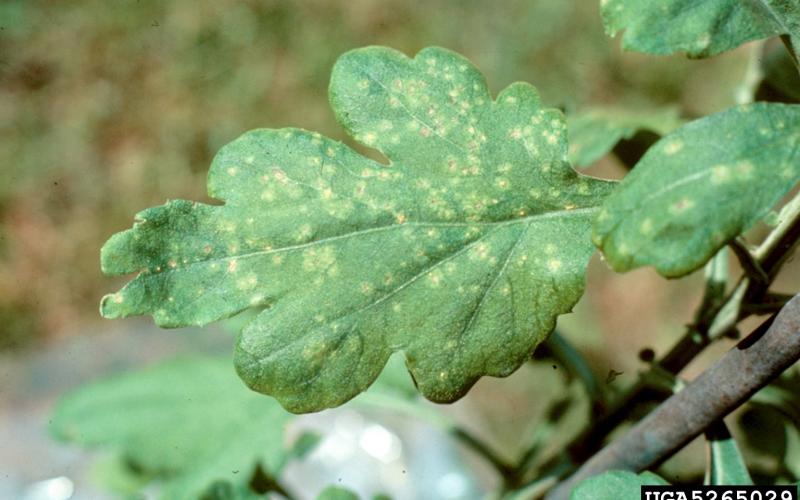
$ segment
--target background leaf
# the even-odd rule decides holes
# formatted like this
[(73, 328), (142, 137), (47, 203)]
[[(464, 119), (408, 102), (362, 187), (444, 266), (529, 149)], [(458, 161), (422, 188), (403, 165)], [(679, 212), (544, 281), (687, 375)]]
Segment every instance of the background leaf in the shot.
[(681, 125), (682, 121), (678, 116), (677, 108), (672, 107), (649, 110), (631, 110), (615, 107), (594, 107), (568, 117), (569, 149), (570, 160), (576, 167), (587, 167), (611, 151), (618, 142), (623, 139), (631, 139), (639, 130), (646, 130), (663, 136)]
[(800, 479), (800, 369), (795, 365), (766, 387), (757, 392), (751, 399), (746, 410), (740, 416), (740, 427), (745, 443), (750, 450), (770, 457), (779, 465), (777, 474), (795, 480)]
[(709, 459), (706, 477), (706, 483), (712, 485), (752, 485), (753, 483), (738, 446), (735, 440), (730, 434), (724, 422), (718, 421), (709, 428), (705, 433), (707, 441)]
[(328, 486), (317, 496), (317, 500), (359, 500), (359, 497), (355, 493), (348, 489), (342, 487), (336, 486)]
[(235, 484), (225, 481), (216, 481), (209, 486), (198, 498), (201, 500), (255, 500), (268, 498), (253, 491), (245, 485)]
[(664, 276), (675, 277), (684, 275), (700, 267), (724, 245), (763, 217), (800, 180), (800, 106), (761, 103), (736, 107), (690, 123), (663, 138), (650, 149), (612, 195), (607, 198), (594, 226), (594, 240), (614, 270), (624, 271), (651, 264)]
[(681, 50), (693, 57), (707, 57), (732, 49), (748, 41), (786, 34), (792, 35), (795, 40), (800, 32), (800, 4), (792, 0), (601, 0), (601, 8), (607, 32), (612, 36), (624, 28), (622, 44), (625, 49), (656, 54), (670, 54)]
[(667, 485), (668, 483), (660, 477), (652, 473), (646, 471), (638, 475), (629, 471), (609, 471), (582, 481), (575, 487), (570, 496), (571, 500), (638, 500), (640, 496), (640, 488), (644, 485)]
[(101, 447), (118, 451), (143, 474), (161, 477), (164, 481), (164, 498), (196, 498), (216, 481), (229, 482), (236, 488), (250, 480), (258, 463), (268, 474), (277, 475), (287, 460), (289, 451), (285, 447), (283, 429), (291, 415), (285, 412), (277, 402), (247, 390), (234, 375), (229, 361), (215, 358), (189, 358), (163, 363), (143, 371), (107, 379), (84, 387), (62, 399), (53, 414), (51, 430), (59, 439), (90, 447)]
[(567, 162), (564, 118), (559, 111), (543, 109), (533, 86), (512, 84), (493, 101), (480, 73), (464, 58), (440, 48), (425, 49), (412, 59), (387, 48), (371, 47), (344, 54), (333, 69), (329, 95), (335, 114), (350, 135), (384, 153), (390, 163), (371, 161), (341, 143), (297, 129), (252, 131), (220, 150), (209, 175), (209, 195), (226, 201), (221, 207), (178, 200), (140, 213), (133, 229), (113, 236), (102, 250), (103, 270), (115, 274), (143, 271), (119, 293), (107, 296), (100, 307), (107, 318), (149, 313), (162, 326), (204, 324), (254, 306), (273, 305), (242, 330), (236, 352), (237, 371), (253, 389), (276, 397), (292, 412), (308, 412), (339, 405), (369, 387), (393, 352), (402, 350), (420, 391), (431, 400), (445, 402), (459, 398), (482, 375), (506, 376), (514, 371), (553, 328), (556, 316), (569, 311), (583, 292), (585, 267), (590, 256), (589, 223), (613, 183), (577, 175)]

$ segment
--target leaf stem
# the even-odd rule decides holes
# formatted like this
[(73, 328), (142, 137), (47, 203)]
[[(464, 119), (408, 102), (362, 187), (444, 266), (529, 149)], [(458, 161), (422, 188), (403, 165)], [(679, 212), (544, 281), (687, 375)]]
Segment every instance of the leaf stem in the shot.
[(750, 250), (747, 248), (746, 244), (741, 237), (732, 241), (729, 246), (733, 251), (746, 275), (754, 282), (769, 283), (769, 278)]
[(800, 58), (798, 58), (797, 50), (793, 43), (790, 35), (786, 34), (779, 36), (786, 49), (789, 54), (792, 61), (799, 74), (800, 74)]
[(672, 396), (617, 440), (604, 448), (590, 459), (575, 473), (547, 494), (549, 500), (567, 499), (573, 487), (584, 479), (608, 470), (628, 470), (637, 472), (655, 466), (670, 456), (711, 425), (747, 400), (800, 358), (800, 295), (797, 295), (776, 315), (766, 321), (684, 389)]
[(516, 472), (514, 467), (500, 457), (482, 441), (472, 434), (460, 427), (453, 427), (450, 431), (450, 433), (469, 448), (481, 456), (494, 467), (503, 479), (505, 485), (515, 485)]
[(552, 357), (566, 368), (568, 372), (576, 377), (580, 380), (590, 399), (593, 411), (600, 413), (605, 405), (605, 395), (599, 382), (588, 363), (578, 350), (556, 329), (550, 335), (544, 344)]
[(289, 488), (282, 484), (278, 478), (271, 475), (266, 472), (260, 462), (256, 467), (250, 480), (249, 487), (255, 492), (259, 494), (264, 494), (271, 491), (279, 494), (287, 500), (295, 500), (298, 498), (295, 494), (291, 493)]
[(761, 66), (761, 62), (763, 58), (763, 53), (765, 42), (761, 40), (752, 43), (749, 54), (744, 77), (736, 91), (735, 99), (737, 104), (745, 104), (753, 102), (755, 95), (757, 89), (764, 76)]
[(779, 223), (755, 252), (755, 257), (762, 267), (773, 279), (782, 264), (790, 257), (793, 248), (800, 239), (800, 192), (783, 207), (779, 216)]

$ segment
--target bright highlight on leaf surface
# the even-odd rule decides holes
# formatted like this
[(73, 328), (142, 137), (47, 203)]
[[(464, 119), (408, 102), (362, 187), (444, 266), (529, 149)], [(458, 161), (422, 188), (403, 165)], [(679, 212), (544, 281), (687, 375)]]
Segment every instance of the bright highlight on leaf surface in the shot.
[(645, 155), (604, 204), (594, 226), (594, 240), (614, 270), (625, 271), (650, 264), (666, 277), (678, 277), (698, 269), (723, 246), (757, 222), (800, 180), (800, 106), (761, 103), (741, 106), (691, 122), (658, 141)]
[(683, 50), (691, 57), (707, 57), (732, 49), (748, 41), (787, 34), (796, 41), (800, 40), (800, 4), (795, 0), (601, 0), (601, 8), (607, 32), (612, 36), (621, 30), (625, 30), (622, 40), (623, 47), (630, 50), (656, 54), (669, 54)]
[(271, 306), (245, 327), (238, 340), (235, 359), (239, 374), (252, 389), (275, 396), (290, 411), (307, 412), (339, 405), (369, 387), (393, 352), (402, 351), (422, 394), (442, 403), (459, 398), (482, 375), (504, 376), (512, 373), (553, 329), (557, 315), (570, 311), (583, 292), (585, 267), (592, 252), (589, 226), (612, 183), (578, 175), (568, 164), (565, 125), (560, 111), (543, 108), (533, 86), (514, 83), (493, 100), (480, 73), (463, 57), (439, 48), (424, 49), (413, 60), (388, 48), (372, 47), (346, 53), (335, 65), (330, 85), (330, 102), (339, 121), (353, 138), (384, 153), (390, 164), (373, 162), (339, 142), (299, 129), (253, 130), (222, 149), (214, 160), (208, 179), (210, 195), (225, 202), (221, 207), (176, 200), (140, 213), (135, 228), (113, 236), (102, 250), (102, 269), (109, 274), (141, 273), (123, 289), (103, 299), (101, 311), (108, 318), (150, 313), (159, 325), (171, 327), (208, 323), (256, 306)]

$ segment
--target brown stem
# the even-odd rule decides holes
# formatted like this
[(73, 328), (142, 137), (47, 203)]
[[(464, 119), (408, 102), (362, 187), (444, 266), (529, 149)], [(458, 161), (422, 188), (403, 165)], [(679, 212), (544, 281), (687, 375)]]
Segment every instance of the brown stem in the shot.
[[(743, 278), (723, 301), (708, 300), (713, 296), (713, 291), (707, 291), (694, 324), (690, 325), (683, 336), (657, 363), (662, 369), (676, 375), (713, 341), (714, 337), (709, 335), (709, 330), (720, 312), (734, 305), (737, 300), (742, 300), (745, 305), (739, 314), (729, 319), (732, 323), (745, 317), (753, 312), (753, 308), (747, 306), (761, 303), (766, 295), (769, 284), (777, 274), (782, 265), (792, 254), (794, 248), (800, 240), (800, 195), (786, 205), (788, 210), (780, 224), (757, 250), (755, 256), (760, 267), (769, 277), (767, 284)], [(648, 386), (644, 374), (607, 413), (595, 421), (593, 425), (580, 435), (567, 446), (568, 453), (574, 463), (581, 463), (598, 450), (607, 436), (632, 413), (634, 405), (649, 401), (662, 401), (667, 395)]]
[(550, 500), (566, 499), (574, 486), (584, 479), (609, 470), (628, 470), (637, 472), (659, 464), (701, 433), (715, 421), (722, 418), (747, 400), (800, 358), (800, 295), (796, 295), (775, 317), (766, 321), (684, 389), (668, 399), (619, 439), (607, 446), (589, 460), (575, 473), (551, 491), (546, 498)]

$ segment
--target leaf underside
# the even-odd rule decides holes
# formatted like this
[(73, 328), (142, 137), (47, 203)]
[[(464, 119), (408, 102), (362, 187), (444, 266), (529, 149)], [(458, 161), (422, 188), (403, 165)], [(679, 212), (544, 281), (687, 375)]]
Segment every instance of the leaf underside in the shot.
[(216, 481), (227, 481), (239, 486), (247, 484), (257, 463), (269, 474), (277, 475), (290, 454), (284, 443), (284, 426), (292, 416), (286, 412), (272, 399), (260, 397), (243, 387), (231, 371), (229, 360), (213, 358), (193, 358), (165, 362), (143, 371), (107, 379), (84, 387), (62, 399), (52, 416), (51, 431), (61, 439), (89, 447), (113, 448), (144, 473), (165, 479), (163, 497), (173, 499), (196, 499)]
[(335, 65), (329, 89), (332, 108), (349, 135), (384, 154), (389, 164), (372, 161), (339, 142), (300, 129), (252, 130), (222, 149), (213, 161), (208, 181), (209, 195), (226, 203), (216, 206), (177, 200), (141, 212), (133, 229), (114, 235), (102, 249), (102, 269), (109, 274), (141, 273), (118, 293), (104, 297), (100, 311), (108, 318), (150, 313), (159, 325), (170, 327), (209, 323), (249, 308), (269, 306), (240, 333), (234, 359), (240, 376), (254, 390), (275, 396), (291, 412), (309, 412), (340, 405), (371, 385), (392, 353), (401, 350), (422, 394), (437, 402), (455, 401), (482, 375), (506, 376), (514, 371), (553, 328), (557, 315), (570, 311), (583, 292), (585, 267), (591, 254), (590, 222), (612, 183), (578, 175), (568, 164), (564, 121), (560, 111), (542, 108), (534, 87), (519, 83), (506, 88), (493, 102), (482, 75), (463, 57), (440, 48), (425, 49), (412, 59), (388, 48), (370, 47), (346, 53)]
[(650, 149), (604, 204), (594, 224), (593, 238), (614, 270), (623, 271), (650, 264), (666, 277), (679, 277), (699, 268), (724, 245), (760, 220), (800, 179), (800, 105), (759, 103), (735, 107), (690, 123), (661, 139)]
[(708, 57), (736, 47), (746, 42), (786, 34), (794, 40), (800, 40), (800, 5), (794, 0), (601, 0), (601, 8), (606, 30), (611, 36), (624, 29), (622, 44), (625, 49), (655, 54), (669, 54), (682, 51), (691, 57)]

